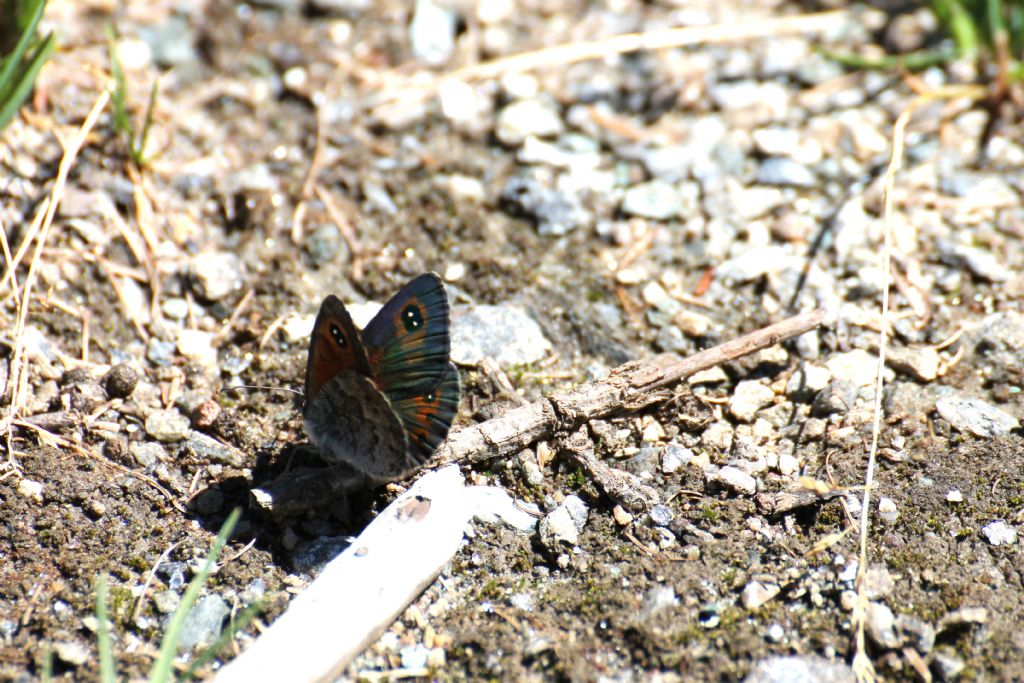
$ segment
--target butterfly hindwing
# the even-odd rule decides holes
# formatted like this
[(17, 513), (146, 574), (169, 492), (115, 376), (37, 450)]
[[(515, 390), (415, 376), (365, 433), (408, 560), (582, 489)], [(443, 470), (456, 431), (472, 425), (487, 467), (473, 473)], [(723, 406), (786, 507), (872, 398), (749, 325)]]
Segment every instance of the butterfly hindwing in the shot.
[(442, 280), (436, 273), (425, 273), (412, 280), (390, 300), (370, 322), (362, 333), (361, 338), (365, 346), (371, 374), (380, 389), (393, 398), (437, 385), (447, 371), (450, 349), (449, 328), (450, 324), (448, 299)]
[(458, 371), (452, 363), (446, 363), (446, 370), (440, 382), (432, 389), (412, 393), (402, 398), (392, 398), (391, 404), (401, 421), (408, 439), (408, 453), (417, 465), (422, 465), (446, 437), (458, 409), (460, 386)]
[(350, 315), (341, 300), (332, 295), (324, 298), (316, 319), (310, 341), (307, 363), (305, 386), (305, 394), (307, 405), (333, 377), (344, 371), (354, 372), (364, 376), (370, 376), (370, 369), (365, 350)]

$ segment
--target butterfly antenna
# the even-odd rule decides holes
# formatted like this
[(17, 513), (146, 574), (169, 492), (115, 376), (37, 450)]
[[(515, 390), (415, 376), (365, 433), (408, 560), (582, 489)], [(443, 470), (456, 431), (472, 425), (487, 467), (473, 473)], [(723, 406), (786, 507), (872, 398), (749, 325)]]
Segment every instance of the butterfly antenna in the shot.
[(303, 392), (294, 389), (283, 387), (276, 387), (260, 385), (242, 385), (234, 385), (223, 387), (221, 389), (225, 391), (239, 389), (257, 389), (271, 391), (284, 391), (303, 396)]

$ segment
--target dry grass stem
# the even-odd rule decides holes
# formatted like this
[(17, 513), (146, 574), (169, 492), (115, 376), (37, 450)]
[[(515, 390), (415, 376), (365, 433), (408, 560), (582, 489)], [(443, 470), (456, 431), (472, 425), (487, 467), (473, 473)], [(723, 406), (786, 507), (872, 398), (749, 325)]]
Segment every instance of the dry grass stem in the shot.
[(951, 86), (924, 93), (915, 98), (900, 114), (893, 127), (891, 160), (886, 171), (884, 186), (884, 219), (883, 278), (881, 315), (883, 322), (880, 326), (871, 441), (864, 483), (860, 524), (859, 561), (857, 579), (858, 601), (853, 613), (855, 632), (855, 651), (853, 666), (856, 679), (863, 683), (877, 680), (873, 665), (866, 651), (865, 624), (867, 602), (865, 577), (868, 559), (868, 536), (870, 516), (870, 497), (877, 457), (882, 411), (882, 396), (888, 335), (889, 295), (892, 268), (893, 212), (895, 178), (902, 164), (906, 129), (916, 109), (935, 101), (962, 98), (980, 100), (987, 95), (983, 86)]
[(291, 239), (294, 244), (301, 244), (304, 234), (304, 220), (308, 207), (308, 202), (312, 198), (319, 174), (323, 166), (325, 145), (323, 130), (324, 126), (322, 110), (318, 108), (316, 114), (316, 126), (314, 150), (311, 161), (304, 179), (299, 198), (294, 209), (291, 232)]

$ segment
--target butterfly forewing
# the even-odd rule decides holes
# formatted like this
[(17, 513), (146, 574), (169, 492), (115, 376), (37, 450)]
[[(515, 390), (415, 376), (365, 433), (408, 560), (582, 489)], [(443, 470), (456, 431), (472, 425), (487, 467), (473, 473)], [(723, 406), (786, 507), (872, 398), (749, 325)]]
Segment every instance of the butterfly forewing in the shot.
[(371, 374), (378, 386), (392, 398), (436, 386), (447, 371), (450, 351), (449, 322), (449, 305), (443, 283), (436, 273), (425, 273), (412, 280), (386, 304), (367, 326), (360, 336), (365, 346)]
[(446, 372), (441, 381), (431, 390), (415, 393), (402, 398), (392, 399), (392, 406), (400, 418), (408, 438), (409, 456), (419, 464), (426, 462), (440, 443), (446, 438), (453, 420), (457, 412), (460, 393), (460, 384), (457, 369), (449, 362)]
[(310, 341), (307, 363), (305, 386), (305, 394), (307, 403), (318, 394), (323, 386), (341, 372), (353, 372), (363, 376), (370, 376), (370, 369), (365, 350), (350, 315), (341, 300), (332, 295), (324, 298), (316, 319)]

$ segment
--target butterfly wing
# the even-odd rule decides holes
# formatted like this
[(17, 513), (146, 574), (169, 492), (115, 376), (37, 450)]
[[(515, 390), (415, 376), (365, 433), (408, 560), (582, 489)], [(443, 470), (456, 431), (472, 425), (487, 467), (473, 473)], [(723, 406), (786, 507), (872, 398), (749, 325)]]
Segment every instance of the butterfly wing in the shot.
[(334, 463), (346, 463), (375, 480), (386, 481), (404, 477), (419, 465), (410, 458), (409, 440), (400, 418), (385, 395), (378, 390), (369, 378), (354, 372), (343, 371), (333, 377), (307, 403), (304, 420), (308, 435), (327, 461)]
[(310, 402), (331, 379), (343, 371), (353, 372), (363, 376), (370, 376), (370, 369), (365, 350), (351, 317), (344, 305), (336, 296), (330, 295), (323, 300), (311, 336), (307, 362), (305, 385), (305, 394), (307, 407)]
[(446, 376), (450, 350), (450, 321), (448, 300), (442, 280), (436, 273), (425, 273), (412, 280), (388, 302), (363, 330), (361, 338), (365, 346), (371, 374), (378, 387), (392, 398), (417, 392), (434, 387)]
[(391, 403), (401, 422), (408, 440), (408, 453), (411, 460), (415, 461), (415, 467), (425, 463), (448, 434), (451, 424), (457, 412), (460, 395), (460, 385), (458, 372), (453, 364), (447, 363), (445, 373), (441, 381), (431, 390), (415, 392), (404, 397), (392, 398)]

